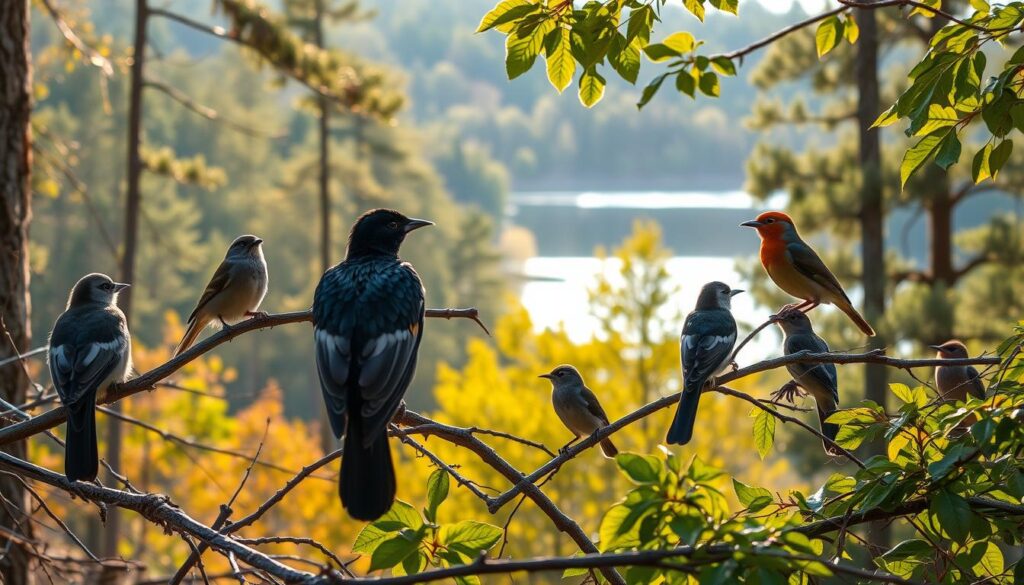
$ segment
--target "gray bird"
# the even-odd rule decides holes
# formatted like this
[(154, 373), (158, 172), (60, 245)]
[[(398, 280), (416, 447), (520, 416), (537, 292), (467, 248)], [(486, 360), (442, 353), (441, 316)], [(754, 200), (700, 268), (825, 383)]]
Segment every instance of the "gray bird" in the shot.
[[(787, 364), (787, 369), (793, 379), (793, 383), (809, 393), (815, 400), (822, 434), (834, 442), (840, 425), (825, 422), (828, 417), (837, 410), (839, 400), (837, 371), (835, 365), (830, 363), (817, 364), (801, 363)], [(829, 351), (829, 345), (814, 332), (810, 319), (804, 312), (790, 308), (779, 313), (776, 318), (776, 322), (785, 333), (784, 348), (785, 355), (789, 355), (803, 351), (814, 353), (824, 353)], [(834, 447), (823, 441), (824, 449), (831, 455), (841, 454)]]
[(188, 328), (174, 353), (175, 357), (189, 348), (207, 325), (219, 323), (224, 326), (241, 321), (244, 317), (259, 315), (257, 311), (267, 291), (269, 282), (268, 271), (261, 244), (263, 240), (253, 235), (241, 235), (233, 241), (221, 263), (208, 284), (188, 321)]
[(65, 459), (65, 474), (69, 481), (90, 481), (96, 478), (99, 464), (95, 415), (95, 404), (112, 384), (123, 382), (131, 368), (131, 338), (124, 315), (116, 305), (117, 293), (130, 285), (114, 282), (109, 276), (94, 273), (82, 277), (72, 289), (65, 312), (58, 317), (49, 337), (48, 363), (52, 380), (60, 399), (67, 410), (67, 425)]
[(714, 281), (704, 285), (699, 295), (695, 309), (686, 318), (680, 341), (681, 360), (684, 386), (672, 425), (665, 439), (670, 444), (686, 445), (692, 438), (700, 396), (706, 383), (730, 365), (732, 351), (737, 338), (737, 325), (731, 313), (731, 298), (743, 290), (733, 289), (723, 283)]
[[(955, 365), (953, 366), (940, 366), (936, 368), (935, 376), (936, 386), (941, 399), (945, 400), (966, 401), (968, 393), (972, 397), (983, 399), (985, 395), (985, 387), (976, 368), (969, 365)], [(956, 359), (969, 357), (967, 348), (961, 341), (953, 339), (940, 345), (932, 345), (928, 347), (937, 350), (937, 357), (941, 359)]]
[[(598, 430), (610, 424), (607, 416), (596, 396), (585, 384), (581, 375), (576, 368), (570, 365), (560, 365), (547, 374), (538, 376), (550, 380), (553, 386), (552, 401), (555, 412), (564, 425), (575, 435), (571, 441), (562, 447), (562, 451), (581, 438), (591, 435)], [(611, 458), (618, 454), (618, 450), (608, 437), (599, 442), (605, 456)]]

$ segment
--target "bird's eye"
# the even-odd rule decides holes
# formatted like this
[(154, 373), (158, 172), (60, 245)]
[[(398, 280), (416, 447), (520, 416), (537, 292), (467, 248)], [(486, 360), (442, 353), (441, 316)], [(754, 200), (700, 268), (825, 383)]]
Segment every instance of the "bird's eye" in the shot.
[(399, 226), (397, 221), (393, 221), (388, 224), (388, 228), (394, 230), (398, 229)]
[(769, 224), (775, 222), (775, 219), (773, 218), (767, 218), (765, 221), (765, 223)]
[(557, 371), (557, 376), (560, 377), (564, 377), (565, 372), (563, 371), (559, 371), (558, 373)]

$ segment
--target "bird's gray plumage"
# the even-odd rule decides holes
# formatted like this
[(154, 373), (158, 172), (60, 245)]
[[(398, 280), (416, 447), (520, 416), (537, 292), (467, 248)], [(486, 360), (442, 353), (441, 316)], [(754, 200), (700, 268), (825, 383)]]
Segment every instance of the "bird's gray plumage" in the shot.
[[(548, 374), (540, 375), (552, 382), (552, 403), (556, 414), (563, 423), (575, 436), (574, 440), (587, 436), (610, 424), (609, 419), (596, 396), (585, 384), (581, 375), (572, 365), (559, 365)], [(610, 439), (605, 438), (599, 443), (606, 457), (613, 457), (619, 452)]]
[(91, 274), (82, 278), (73, 289), (65, 312), (59, 316), (50, 334), (48, 356), (50, 374), (58, 395), (68, 411), (65, 472), (69, 480), (93, 480), (98, 470), (94, 408), (96, 401), (111, 384), (123, 382), (131, 368), (131, 340), (124, 315), (115, 305), (117, 294), (124, 286), (101, 274)]
[[(801, 363), (793, 363), (786, 366), (794, 382), (809, 393), (815, 399), (822, 434), (834, 441), (838, 431), (838, 425), (825, 422), (828, 417), (838, 409), (839, 398), (837, 369), (834, 364), (828, 363), (819, 364)], [(823, 353), (830, 351), (827, 343), (814, 332), (810, 319), (804, 312), (792, 309), (779, 314), (777, 322), (785, 334), (783, 346), (786, 355), (802, 352)], [(825, 450), (831, 454), (839, 453), (830, 443), (824, 442)]]
[[(940, 397), (945, 400), (966, 401), (969, 396), (981, 399), (985, 398), (985, 388), (977, 369), (969, 365), (957, 365), (947, 366), (943, 365), (936, 368), (935, 376), (936, 388)], [(960, 359), (969, 357), (966, 346), (958, 340), (949, 340), (945, 344), (929, 346), (937, 351), (937, 356), (941, 359)]]

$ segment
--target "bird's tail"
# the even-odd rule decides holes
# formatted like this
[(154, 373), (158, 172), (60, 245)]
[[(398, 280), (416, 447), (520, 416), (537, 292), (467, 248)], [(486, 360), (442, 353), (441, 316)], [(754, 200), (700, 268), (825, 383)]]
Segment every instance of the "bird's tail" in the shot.
[(872, 337), (876, 335), (875, 331), (871, 326), (857, 311), (849, 301), (840, 303), (836, 303), (836, 306), (846, 314), (866, 336)]
[(65, 453), (65, 475), (69, 481), (92, 481), (97, 477), (99, 462), (95, 414), (95, 392), (89, 392), (79, 402), (67, 405), (68, 414)]
[[(834, 423), (827, 423), (826, 419), (833, 413), (827, 412), (818, 407), (817, 411), (819, 419), (821, 433), (833, 442), (835, 442), (839, 429), (839, 425)], [(831, 455), (840, 455), (841, 452), (827, 442), (823, 441), (824, 450)]]
[(698, 388), (697, 390), (684, 390), (681, 397), (673, 422), (666, 436), (666, 441), (670, 444), (686, 445), (692, 438), (696, 415), (702, 389)]
[(189, 324), (184, 336), (174, 352), (175, 357), (187, 350), (194, 342), (208, 323), (208, 320), (204, 319), (197, 314), (194, 319), (189, 321)]
[(365, 521), (374, 521), (390, 509), (394, 501), (396, 493), (396, 480), (386, 431), (382, 432), (368, 447), (364, 445), (362, 427), (362, 423), (356, 410), (351, 412), (356, 415), (349, 418), (347, 431), (345, 435), (340, 477), (339, 494), (343, 506), (353, 518)]
[(602, 451), (605, 456), (609, 458), (613, 458), (617, 455), (619, 451), (609, 438), (605, 438), (600, 441), (600, 446)]

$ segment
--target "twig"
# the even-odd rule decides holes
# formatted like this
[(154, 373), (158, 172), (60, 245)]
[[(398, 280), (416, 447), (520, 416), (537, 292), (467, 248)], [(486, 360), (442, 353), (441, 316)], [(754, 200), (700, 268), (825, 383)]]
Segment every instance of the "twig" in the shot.
[(10, 364), (15, 363), (42, 353), (45, 353), (49, 348), (48, 344), (43, 346), (33, 349), (25, 353), (0, 360), (0, 367), (6, 366)]
[(109, 60), (82, 40), (67, 23), (59, 12), (55, 7), (50, 0), (41, 0), (44, 7), (50, 15), (59, 30), (67, 42), (84, 55), (88, 57), (89, 63), (100, 69), (104, 76), (108, 77), (113, 75), (113, 68)]
[(144, 87), (155, 89), (194, 113), (207, 120), (221, 123), (236, 131), (250, 136), (274, 139), (280, 139), (286, 137), (286, 133), (274, 133), (253, 128), (224, 117), (216, 110), (196, 102), (179, 90), (162, 82), (149, 79), (143, 83)]
[(440, 469), (448, 473), (456, 481), (457, 485), (466, 487), (477, 497), (486, 503), (490, 497), (485, 494), (477, 487), (476, 483), (464, 477), (453, 468), (412, 438), (408, 436), (409, 431), (405, 429), (401, 429), (392, 424), (391, 427), (391, 434), (399, 437), (400, 441), (410, 446), (424, 456), (431, 460), (432, 463)]
[(289, 543), (310, 546), (317, 549), (329, 559), (335, 563), (339, 569), (346, 569), (346, 564), (340, 558), (323, 544), (311, 538), (305, 537), (283, 536), (267, 536), (256, 538), (236, 538), (236, 542), (252, 545)]

